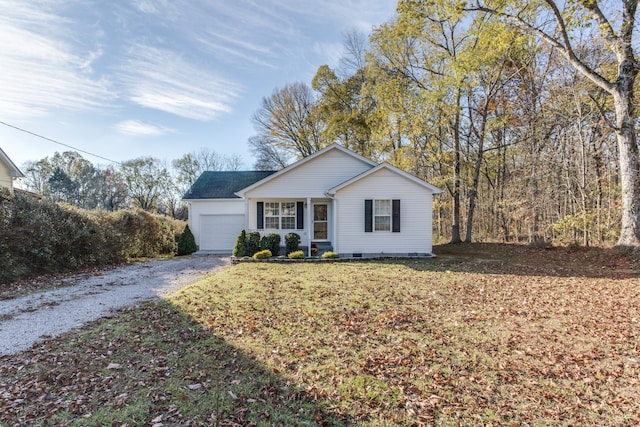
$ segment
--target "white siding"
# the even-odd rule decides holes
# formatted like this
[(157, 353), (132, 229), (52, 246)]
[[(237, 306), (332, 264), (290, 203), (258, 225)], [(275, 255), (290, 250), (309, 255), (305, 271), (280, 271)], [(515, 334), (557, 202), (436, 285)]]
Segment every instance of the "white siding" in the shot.
[(371, 168), (372, 166), (350, 155), (339, 150), (331, 150), (299, 167), (293, 169), (246, 193), (245, 197), (257, 200), (269, 198), (280, 198), (284, 197), (306, 199), (307, 197), (314, 198), (324, 198), (327, 190)]
[[(218, 200), (213, 199), (209, 200), (189, 200), (189, 226), (195, 238), (197, 246), (201, 246), (201, 237), (202, 233), (201, 226), (201, 217), (209, 215), (244, 215), (244, 200), (240, 199), (220, 199)], [(239, 228), (236, 234), (240, 233), (243, 228)]]
[(4, 187), (13, 192), (13, 179), (11, 175), (11, 170), (4, 163), (0, 157), (0, 187)]
[[(387, 169), (382, 169), (338, 191), (335, 196), (337, 200), (337, 240), (334, 244), (334, 250), (342, 254), (360, 253), (365, 254), (406, 254), (410, 253), (427, 254), (432, 253), (432, 195), (429, 190)], [(399, 199), (401, 203), (401, 232), (364, 232), (364, 203), (365, 199)]]

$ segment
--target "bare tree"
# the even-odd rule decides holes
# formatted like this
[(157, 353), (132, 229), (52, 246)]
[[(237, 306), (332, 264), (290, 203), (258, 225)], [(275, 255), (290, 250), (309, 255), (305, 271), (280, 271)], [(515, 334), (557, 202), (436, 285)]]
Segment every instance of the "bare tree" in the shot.
[[(253, 122), (258, 135), (250, 141), (254, 151), (263, 143), (268, 157), (277, 158), (288, 163), (292, 160), (308, 156), (320, 150), (324, 145), (321, 137), (322, 133), (322, 124), (315, 113), (315, 100), (311, 89), (306, 83), (292, 83), (280, 89), (276, 88), (271, 96), (263, 98), (260, 107), (253, 115)], [(275, 157), (271, 154), (278, 153)]]
[[(571, 3), (562, 3), (552, 0), (543, 0), (544, 8), (536, 11), (526, 2), (508, 2), (501, 7), (494, 7), (491, 2), (477, 1), (472, 9), (484, 12), (517, 26), (538, 37), (561, 53), (569, 64), (593, 83), (609, 94), (613, 99), (615, 114), (615, 123), (609, 123), (616, 133), (618, 148), (622, 207), (621, 230), (617, 245), (622, 246), (640, 247), (640, 159), (636, 137), (634, 88), (637, 75), (640, 69), (633, 46), (636, 15), (638, 0), (621, 0), (621, 10), (614, 12), (613, 7), (602, 9), (596, 0)], [(571, 23), (567, 17), (572, 17), (576, 23), (588, 18), (598, 30), (588, 34), (594, 44), (602, 43), (616, 55), (617, 69), (613, 77), (608, 77), (598, 69), (595, 64), (591, 64), (588, 57), (580, 56), (571, 35)], [(607, 16), (605, 12), (611, 12), (611, 17)], [(550, 19), (544, 19), (547, 15)]]

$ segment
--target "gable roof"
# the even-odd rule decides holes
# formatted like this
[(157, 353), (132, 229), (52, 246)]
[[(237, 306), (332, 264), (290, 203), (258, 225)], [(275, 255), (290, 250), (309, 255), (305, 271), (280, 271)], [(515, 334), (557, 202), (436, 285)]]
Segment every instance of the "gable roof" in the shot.
[(202, 173), (198, 179), (193, 184), (187, 193), (184, 195), (183, 200), (212, 199), (230, 199), (239, 198), (235, 193), (240, 190), (275, 173), (275, 171), (207, 171)]
[(377, 165), (377, 163), (350, 150), (336, 143), (334, 143), (308, 156), (303, 158), (292, 164), (272, 174), (257, 182), (253, 183), (245, 188), (242, 188), (235, 193), (240, 197), (243, 197), (245, 193), (274, 179), (290, 171), (299, 167), (324, 154), (333, 150), (338, 150), (373, 167)]
[(4, 151), (0, 148), (0, 161), (2, 161), (6, 165), (10, 172), (10, 176), (17, 178), (21, 178), (25, 176), (22, 173), (9, 157), (8, 157)]
[(382, 169), (387, 169), (425, 188), (432, 192), (432, 194), (438, 194), (444, 191), (428, 183), (427, 182), (385, 162), (378, 165), (328, 190), (326, 194), (333, 196), (338, 191), (354, 183), (363, 179), (372, 174), (373, 174)]

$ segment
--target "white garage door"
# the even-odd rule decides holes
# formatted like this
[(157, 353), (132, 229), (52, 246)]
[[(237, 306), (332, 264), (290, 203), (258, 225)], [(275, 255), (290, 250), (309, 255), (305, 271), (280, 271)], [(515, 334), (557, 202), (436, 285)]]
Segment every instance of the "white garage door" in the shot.
[(240, 232), (244, 227), (244, 215), (229, 214), (227, 215), (203, 215), (200, 219), (200, 226), (201, 230), (200, 237), (200, 250), (215, 251), (231, 253), (237, 237)]

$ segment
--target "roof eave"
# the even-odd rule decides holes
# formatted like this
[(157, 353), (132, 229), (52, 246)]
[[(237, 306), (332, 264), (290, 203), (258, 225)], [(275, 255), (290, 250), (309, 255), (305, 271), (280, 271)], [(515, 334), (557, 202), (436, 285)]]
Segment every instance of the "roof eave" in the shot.
[(24, 178), (25, 176), (4, 151), (0, 148), (0, 159), (2, 159), (9, 168), (10, 170), (10, 176), (14, 178)]

